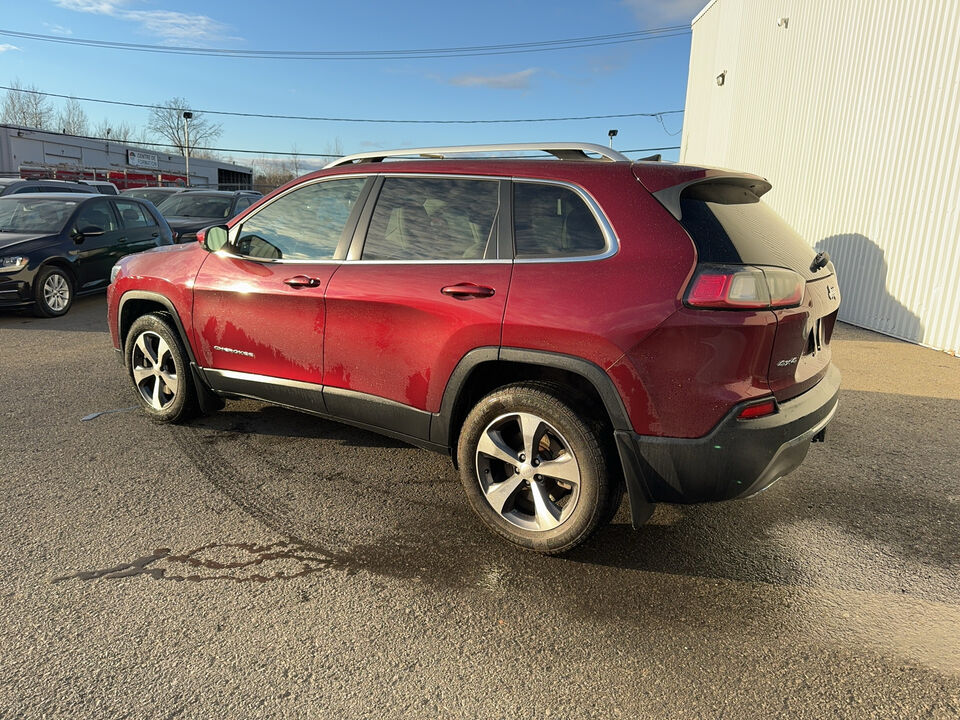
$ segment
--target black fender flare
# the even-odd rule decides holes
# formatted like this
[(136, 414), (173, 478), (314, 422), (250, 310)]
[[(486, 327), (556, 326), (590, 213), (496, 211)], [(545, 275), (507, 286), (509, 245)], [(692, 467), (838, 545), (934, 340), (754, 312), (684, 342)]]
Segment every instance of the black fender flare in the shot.
[[(123, 294), (118, 305), (117, 323), (118, 337), (120, 341), (122, 354), (125, 343), (125, 339), (120, 333), (124, 316), (124, 307), (128, 301), (141, 300), (155, 302), (163, 306), (170, 315), (188, 356), (190, 370), (201, 411), (207, 413), (215, 411), (223, 407), (223, 400), (214, 393), (197, 363), (183, 323), (175, 306), (167, 297), (161, 294), (149, 291), (132, 290)], [(127, 360), (124, 355), (123, 362), (125, 368)]]
[(161, 305), (170, 313), (192, 365), (196, 365), (196, 360), (185, 329), (178, 311), (172, 302), (165, 295), (149, 291), (132, 290), (122, 294), (118, 307), (117, 321), (118, 325), (117, 329), (122, 349), (126, 340), (120, 333), (124, 316), (124, 307), (130, 300), (143, 300), (155, 302)]
[(614, 431), (613, 441), (616, 446), (631, 507), (633, 527), (638, 527), (648, 520), (654, 509), (643, 475), (641, 465), (633, 455), (632, 448), (620, 441), (621, 434), (632, 432), (632, 425), (622, 399), (609, 375), (598, 365), (582, 358), (546, 351), (490, 346), (475, 349), (464, 355), (451, 374), (444, 391), (439, 412), (433, 415), (430, 430), (430, 440), (435, 444), (452, 448), (453, 429), (452, 424), (457, 400), (473, 370), (482, 363), (501, 361), (520, 363), (564, 370), (581, 376), (594, 387), (602, 401)]

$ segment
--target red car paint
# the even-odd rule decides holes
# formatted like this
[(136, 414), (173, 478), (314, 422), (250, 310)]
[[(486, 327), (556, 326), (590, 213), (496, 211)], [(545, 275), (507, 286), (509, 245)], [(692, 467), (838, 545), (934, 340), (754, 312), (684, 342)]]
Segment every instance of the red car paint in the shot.
[[(437, 413), (453, 369), (473, 348), (496, 347), (538, 350), (584, 359), (602, 369), (615, 386), (636, 434), (694, 439), (706, 435), (737, 403), (772, 395), (782, 402), (815, 385), (829, 366), (829, 352), (806, 353), (812, 325), (821, 321), (823, 343), (828, 344), (839, 301), (810, 290), (798, 309), (728, 312), (684, 307), (683, 292), (698, 263), (698, 251), (687, 232), (652, 193), (696, 180), (728, 176), (724, 171), (656, 163), (563, 162), (514, 160), (427, 161), (337, 167), (294, 180), (229, 222), (232, 228), (287, 189), (317, 178), (359, 174), (428, 174), (559, 180), (575, 184), (593, 198), (616, 233), (619, 249), (613, 256), (588, 262), (504, 261), (397, 265), (350, 261), (277, 266), (204, 250), (200, 245), (180, 246), (129, 257), (109, 292), (109, 323), (114, 346), (121, 348), (124, 319), (118, 316), (119, 301), (130, 291), (149, 292), (166, 297), (178, 317), (199, 367), (281, 378), (359, 392), (432, 413)], [(439, 290), (459, 283), (492, 289), (489, 297), (450, 296)], [(299, 275), (311, 280), (312, 286), (286, 284)]]

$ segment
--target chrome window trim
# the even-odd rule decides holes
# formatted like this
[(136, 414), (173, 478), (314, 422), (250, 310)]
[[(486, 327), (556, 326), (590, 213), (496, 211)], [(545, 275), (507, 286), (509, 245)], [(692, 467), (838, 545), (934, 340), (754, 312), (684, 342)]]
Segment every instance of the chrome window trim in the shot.
[(549, 179), (513, 178), (514, 182), (533, 184), (543, 184), (559, 186), (571, 190), (582, 198), (594, 216), (605, 238), (606, 248), (601, 252), (590, 255), (564, 256), (558, 257), (521, 257), (517, 256), (516, 239), (514, 235), (514, 262), (523, 264), (546, 263), (590, 262), (606, 259), (617, 254), (619, 250), (619, 240), (612, 226), (607, 219), (595, 198), (585, 189), (571, 182)]
[[(525, 258), (517, 257), (514, 241), (514, 257), (510, 259), (380, 260), (345, 259), (341, 260), (329, 259), (304, 260), (298, 259), (265, 259), (230, 253), (223, 253), (229, 256), (260, 263), (297, 265), (338, 264), (396, 265), (475, 264), (495, 264), (518, 263), (522, 264), (588, 262), (606, 259), (619, 253), (619, 239), (599, 204), (589, 191), (574, 183), (562, 180), (494, 175), (481, 175), (446, 173), (414, 173), (398, 171), (368, 171), (362, 172), (338, 174), (314, 179), (292, 187), (257, 209), (251, 218), (278, 200), (294, 191), (310, 185), (338, 179), (380, 177), (445, 178), (495, 181), (506, 181), (560, 186), (575, 192), (587, 205), (601, 229), (607, 246), (602, 252), (590, 255), (559, 257)], [(231, 227), (229, 243), (232, 247), (243, 222)]]

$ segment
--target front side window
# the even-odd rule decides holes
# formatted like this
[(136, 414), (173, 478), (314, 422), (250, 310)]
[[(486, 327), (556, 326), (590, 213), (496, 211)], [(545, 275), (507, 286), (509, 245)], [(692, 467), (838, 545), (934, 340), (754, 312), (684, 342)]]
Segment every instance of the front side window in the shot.
[(246, 256), (267, 259), (308, 260), (332, 260), (353, 208), (365, 183), (366, 178), (347, 178), (316, 183), (291, 191), (258, 211), (243, 223), (234, 244), (238, 253)]
[(83, 205), (76, 218), (74, 224), (74, 229), (81, 232), (88, 228), (96, 228), (105, 232), (111, 232), (117, 230), (117, 225), (114, 214), (111, 209), (107, 200), (98, 200)]
[(539, 258), (592, 255), (602, 252), (606, 246), (605, 238), (593, 214), (579, 194), (568, 188), (559, 185), (519, 182), (514, 182), (514, 228), (517, 257), (535, 257)]
[(494, 180), (386, 177), (383, 183), (370, 224), (361, 256), (362, 260), (437, 260), (482, 259), (493, 234), (499, 205), (499, 182)]

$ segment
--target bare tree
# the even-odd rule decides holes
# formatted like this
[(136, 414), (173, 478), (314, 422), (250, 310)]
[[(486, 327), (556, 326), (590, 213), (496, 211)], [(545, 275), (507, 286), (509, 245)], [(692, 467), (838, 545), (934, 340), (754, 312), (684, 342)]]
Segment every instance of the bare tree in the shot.
[[(164, 106), (152, 109), (147, 127), (153, 133), (174, 145), (180, 153), (184, 154), (185, 141), (183, 112), (190, 109), (188, 101), (180, 97), (176, 97), (159, 104)], [(222, 134), (222, 125), (211, 121), (200, 112), (193, 111), (193, 116), (189, 121), (189, 128), (191, 155), (194, 155), (193, 148), (215, 141)]]
[(11, 90), (8, 90), (4, 98), (1, 117), (3, 122), (39, 129), (45, 129), (51, 127), (54, 119), (54, 110), (50, 102), (45, 96), (41, 95), (35, 86), (23, 86), (18, 79), (11, 82)]
[(127, 143), (132, 141), (136, 131), (134, 127), (124, 122), (113, 122), (108, 119), (104, 118), (93, 127), (92, 134), (94, 137), (123, 143)]
[(87, 115), (78, 101), (74, 99), (68, 99), (62, 108), (60, 108), (57, 118), (57, 128), (61, 129), (64, 134), (75, 135), (88, 135), (89, 131), (89, 123)]

